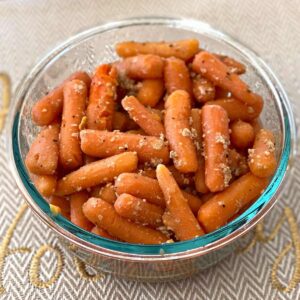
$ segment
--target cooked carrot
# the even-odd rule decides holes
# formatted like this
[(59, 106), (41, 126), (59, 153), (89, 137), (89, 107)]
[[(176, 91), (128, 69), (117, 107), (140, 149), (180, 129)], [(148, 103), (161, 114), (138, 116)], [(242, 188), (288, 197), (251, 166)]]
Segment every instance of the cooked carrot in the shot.
[(216, 193), (212, 193), (211, 192), (207, 193), (201, 196), (201, 200), (203, 204), (204, 203), (208, 201), (210, 199), (215, 195), (216, 195)]
[(171, 57), (166, 59), (164, 71), (164, 78), (166, 90), (168, 94), (170, 94), (175, 91), (178, 90), (184, 90), (190, 94), (191, 97), (192, 95), (192, 83), (190, 77), (189, 71), (184, 61), (180, 59), (173, 57)]
[(51, 196), (48, 201), (50, 205), (51, 204), (57, 206), (61, 209), (61, 213), (65, 218), (70, 219), (70, 201), (69, 201), (63, 197), (53, 196)]
[(254, 129), (251, 124), (248, 123), (240, 120), (233, 122), (230, 126), (231, 133), (230, 134), (230, 138), (231, 144), (237, 148), (241, 149), (245, 149), (251, 147), (253, 144), (255, 136)]
[(133, 130), (129, 130), (125, 132), (128, 134), (143, 135), (146, 135), (146, 133), (141, 129), (137, 129)]
[(179, 240), (185, 240), (192, 239), (196, 237), (204, 234), (203, 230), (201, 229), (186, 200), (177, 184), (175, 180), (169, 171), (165, 166), (160, 164), (156, 169), (158, 181), (164, 196), (166, 204), (167, 210), (170, 212), (174, 219), (179, 225), (175, 232), (176, 238)]
[(229, 219), (242, 208), (248, 203), (259, 196), (268, 184), (268, 179), (264, 178), (260, 178), (255, 176), (249, 172), (236, 180), (226, 189), (222, 192), (214, 196), (202, 205), (199, 210), (198, 217), (199, 222), (207, 233), (211, 232), (226, 224)]
[(147, 54), (149, 55), (139, 55), (126, 58), (122, 61), (116, 64), (116, 69), (117, 67), (118, 73), (122, 76), (127, 76), (130, 78), (139, 80), (148, 79), (158, 79), (163, 77), (164, 62), (162, 58), (156, 55)]
[(138, 85), (138, 91), (136, 95), (136, 96), (143, 105), (152, 107), (156, 106), (156, 105), (162, 97), (164, 93), (164, 84), (163, 80), (159, 79), (148, 79), (141, 81)]
[(70, 204), (71, 222), (80, 227), (84, 229), (89, 231), (93, 228), (93, 224), (87, 219), (83, 213), (82, 208), (83, 204), (89, 199), (89, 194), (85, 191), (81, 191), (70, 195)]
[(170, 145), (171, 151), (170, 155), (174, 162), (175, 167), (182, 173), (195, 172), (198, 167), (196, 149), (192, 139), (192, 133), (190, 129), (189, 120), (191, 113), (191, 101), (189, 95), (186, 91), (177, 90), (170, 95), (167, 99), (165, 105), (166, 109), (165, 116), (165, 127), (167, 140), (168, 140)]
[(99, 196), (102, 199), (108, 202), (113, 204), (116, 201), (117, 197), (116, 195), (114, 186), (110, 183), (108, 183), (100, 189)]
[(58, 144), (59, 130), (60, 132), (59, 124), (55, 124), (48, 126), (40, 132), (30, 147), (29, 151), (26, 156), (25, 163), (29, 171), (35, 174), (46, 175), (51, 175), (55, 173), (57, 169), (59, 151)]
[(263, 101), (261, 96), (252, 92), (251, 91), (246, 83), (240, 79), (240, 77), (236, 74), (231, 73), (228, 67), (220, 60), (217, 57), (210, 53), (203, 51), (196, 55), (193, 63), (193, 67), (194, 71), (201, 74), (206, 78), (216, 85), (229, 91), (233, 94), (232, 95), (245, 104), (253, 108), (255, 112), (259, 114), (262, 110), (263, 106)]
[(183, 188), (188, 186), (192, 185), (194, 180), (193, 179), (193, 173), (182, 173), (176, 169), (174, 165), (170, 165), (172, 166), (167, 166), (167, 167), (172, 174), (172, 175), (179, 186)]
[(231, 92), (228, 91), (217, 86), (215, 86), (215, 99), (230, 98), (231, 98), (232, 95)]
[(249, 173), (249, 168), (247, 162), (247, 157), (242, 154), (238, 152), (234, 149), (229, 149), (228, 152), (228, 163), (231, 170), (231, 174), (236, 177), (238, 177), (247, 173), (248, 171)]
[(83, 164), (83, 157), (82, 152), (80, 146), (79, 131), (79, 125), (84, 115), (86, 101), (87, 95), (87, 88), (84, 82), (77, 80), (73, 80), (66, 83), (63, 90), (64, 92), (64, 101), (62, 118), (62, 122), (59, 141), (59, 160), (62, 167), (69, 170), (77, 168)]
[(215, 86), (207, 79), (203, 77), (199, 74), (197, 74), (197, 76), (193, 78), (192, 85), (193, 94), (198, 103), (202, 103), (206, 103), (205, 102), (214, 100), (215, 96)]
[(195, 185), (196, 190), (201, 193), (205, 193), (209, 192), (209, 190), (206, 185), (205, 182), (205, 163), (204, 158), (202, 154), (203, 147), (202, 146), (203, 143), (202, 138), (202, 113), (200, 109), (192, 109), (191, 113), (192, 123), (191, 127), (195, 132), (194, 142), (196, 146), (197, 151), (198, 163), (198, 168), (196, 172), (195, 173), (194, 179)]
[(249, 155), (249, 159), (248, 163), (250, 169), (253, 174), (259, 177), (267, 177), (271, 176), (275, 172), (277, 164), (276, 160), (275, 151), (275, 137), (271, 131), (265, 129), (261, 129), (256, 136), (254, 142), (253, 149), (248, 149)]
[(85, 165), (96, 161), (99, 159), (91, 156), (87, 156), (89, 155), (84, 154), (83, 158), (84, 162)]
[(153, 113), (148, 110), (147, 109), (144, 105), (140, 103), (138, 99), (133, 96), (126, 96), (121, 102), (123, 107), (128, 113), (131, 118), (143, 129), (146, 134), (153, 136), (160, 136), (165, 133), (164, 132), (164, 127), (162, 123), (156, 118), (155, 117)]
[(217, 105), (211, 105), (202, 107), (202, 114), (203, 134), (204, 146), (205, 168), (205, 183), (209, 190), (212, 192), (222, 191), (228, 184), (231, 178), (231, 174), (227, 159), (229, 140), (229, 130), (228, 126), (229, 120), (226, 111), (221, 107)]
[(158, 244), (166, 242), (169, 239), (159, 231), (145, 226), (133, 223), (122, 217), (118, 215), (113, 206), (105, 201), (98, 198), (90, 198), (83, 206), (83, 211), (85, 215), (91, 222), (95, 224), (99, 227), (105, 230), (111, 235), (120, 239), (127, 242), (145, 244)]
[(102, 158), (107, 157), (127, 151), (136, 151), (140, 162), (147, 162), (156, 166), (159, 162), (167, 163), (169, 160), (169, 151), (168, 147), (163, 140), (157, 137), (147, 136), (117, 132), (112, 132), (93, 130), (83, 130), (80, 135), (81, 137), (81, 148), (83, 152), (89, 155)]
[(88, 88), (90, 86), (91, 80), (89, 76), (86, 72), (76, 72), (69, 77), (61, 84), (48, 94), (36, 102), (32, 109), (32, 119), (36, 124), (41, 126), (50, 124), (58, 118), (62, 112), (63, 104), (63, 88), (66, 82), (76, 79), (83, 81)]
[(54, 175), (38, 175), (32, 174), (31, 176), (35, 186), (38, 191), (41, 195), (45, 197), (49, 197), (54, 194), (56, 188), (57, 182), (57, 177)]
[[(165, 202), (164, 197), (158, 182), (156, 179), (150, 178), (139, 174), (129, 173), (123, 173), (116, 178), (115, 185), (116, 192), (119, 196), (124, 193), (131, 194), (131, 195), (142, 199), (146, 199), (148, 202), (152, 203), (161, 207), (165, 207)], [(194, 213), (197, 213), (200, 206), (201, 206), (202, 202), (199, 198), (191, 194), (181, 190), (181, 192), (186, 199), (190, 207)]]
[(213, 54), (219, 59), (228, 67), (230, 73), (234, 73), (240, 75), (240, 74), (244, 74), (246, 71), (246, 66), (240, 62), (228, 56), (224, 55)]
[(137, 163), (138, 161), (136, 153), (131, 152), (128, 152), (117, 155), (91, 163), (87, 165), (83, 166), (77, 170), (70, 173), (58, 181), (57, 188), (55, 193), (59, 196), (68, 195), (81, 190), (101, 184), (113, 181), (114, 177), (122, 173), (126, 172), (130, 172), (134, 171), (137, 167)]
[(97, 226), (94, 226), (91, 231), (93, 233), (102, 237), (109, 239), (116, 240), (116, 238), (115, 238), (108, 233), (108, 232), (101, 228)]
[(89, 129), (108, 130), (112, 130), (116, 95), (117, 75), (117, 71), (115, 67), (107, 64), (103, 64), (96, 68), (94, 76), (93, 74), (87, 110), (87, 126)]
[(162, 216), (165, 210), (159, 206), (149, 203), (145, 200), (133, 196), (125, 193), (124, 193), (119, 196), (114, 204), (114, 208), (119, 215), (136, 223), (141, 223), (139, 224), (146, 225), (156, 228), (162, 225)]
[(155, 169), (149, 168), (143, 168), (138, 170), (138, 174), (154, 179), (156, 179), (156, 173)]
[(127, 126), (129, 118), (125, 113), (121, 112), (115, 111), (113, 115), (112, 125), (112, 129), (115, 130), (125, 131), (127, 128)]
[(126, 57), (133, 56), (139, 54), (153, 54), (158, 55), (162, 57), (176, 57), (185, 60), (185, 61), (191, 59), (199, 50), (199, 41), (195, 39), (188, 39), (184, 40), (180, 40), (172, 42), (148, 42), (144, 43), (138, 42), (133, 42), (131, 41), (118, 43), (116, 46), (116, 51), (118, 55), (122, 57)]
[(250, 121), (258, 117), (259, 113), (256, 111), (251, 107), (246, 105), (240, 101), (234, 98), (227, 98), (223, 99), (219, 99), (212, 101), (206, 102), (206, 105), (218, 105), (224, 108), (228, 114), (228, 118), (232, 121), (241, 120), (246, 121)]

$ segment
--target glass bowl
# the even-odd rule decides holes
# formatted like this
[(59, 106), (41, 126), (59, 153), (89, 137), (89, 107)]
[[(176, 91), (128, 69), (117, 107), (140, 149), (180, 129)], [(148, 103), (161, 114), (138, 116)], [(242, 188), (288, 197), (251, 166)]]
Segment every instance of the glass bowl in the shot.
[[(22, 81), (14, 95), (14, 105), (10, 114), (9, 141), (9, 151), (13, 173), (18, 186), (35, 214), (53, 230), (58, 234), (66, 248), (73, 252), (83, 261), (102, 271), (133, 279), (158, 280), (182, 277), (204, 269), (228, 255), (243, 241), (242, 237), (260, 220), (268, 213), (277, 200), (294, 150), (295, 134), (295, 125), (290, 105), (284, 90), (271, 70), (257, 55), (228, 36), (206, 24), (195, 20), (154, 17), (142, 17), (104, 24), (87, 30), (69, 39), (49, 53), (32, 68)], [(125, 243), (106, 239), (81, 229), (60, 215), (52, 215), (48, 204), (37, 191), (32, 183), (24, 166), (24, 159), (30, 145), (38, 131), (38, 127), (33, 124), (30, 117), (31, 108), (39, 98), (73, 72), (79, 70), (92, 72), (97, 65), (118, 59), (113, 46), (118, 42), (128, 40), (147, 41), (174, 40), (194, 37), (200, 40), (201, 47), (217, 53), (228, 55), (244, 63), (247, 67), (247, 72), (243, 77), (253, 91), (263, 96), (265, 103), (261, 118), (263, 126), (272, 130), (276, 137), (278, 167), (270, 183), (258, 200), (236, 219), (225, 226), (209, 234), (189, 241), (160, 245), (145, 245)]]

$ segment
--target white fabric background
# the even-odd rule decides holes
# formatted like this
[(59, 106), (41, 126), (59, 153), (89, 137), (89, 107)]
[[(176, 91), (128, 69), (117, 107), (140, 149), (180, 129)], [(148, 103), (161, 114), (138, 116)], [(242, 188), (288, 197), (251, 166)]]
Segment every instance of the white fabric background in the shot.
[[(106, 21), (134, 16), (151, 15), (190, 17), (205, 21), (238, 39), (258, 53), (273, 69), (283, 84), (294, 105), (294, 109), (300, 113), (300, 106), (298, 102), (300, 97), (300, 0), (269, 0), (259, 1), (217, 0), (187, 1), (171, 0), (157, 1), (153, 0), (93, 1), (52, 0), (44, 1), (0, 1), (0, 72), (6, 72), (10, 75), (14, 88), (35, 61), (65, 39), (85, 29)], [(205, 273), (179, 282), (151, 284), (145, 283), (128, 282), (107, 276), (96, 282), (87, 281), (79, 277), (74, 268), (73, 260), (66, 253), (63, 274), (54, 285), (46, 289), (39, 289), (30, 284), (28, 278), (28, 266), (30, 255), (16, 254), (7, 258), (2, 278), (7, 292), (0, 296), (3, 299), (300, 299), (300, 284), (288, 294), (280, 292), (273, 287), (270, 280), (271, 266), (275, 257), (290, 238), (287, 223), (277, 237), (268, 244), (257, 244), (252, 250), (242, 255), (233, 255), (228, 259)], [(0, 155), (0, 242), (18, 208), (23, 201), (7, 169), (4, 142), (4, 133), (1, 137)], [(20, 223), (13, 239), (11, 247), (23, 246), (38, 247), (44, 243), (59, 246), (59, 242), (54, 235), (36, 220), (28, 210)], [(300, 187), (300, 182), (297, 176), (300, 172), (300, 163), (297, 164), (293, 179), (288, 183), (280, 202), (266, 221), (266, 228), (273, 228), (284, 207), (288, 206), (292, 208), (300, 223), (300, 204), (297, 198)], [(291, 273), (295, 257), (291, 251), (279, 273), (279, 277), (286, 283)], [(43, 272), (51, 269), (51, 261), (50, 257)]]

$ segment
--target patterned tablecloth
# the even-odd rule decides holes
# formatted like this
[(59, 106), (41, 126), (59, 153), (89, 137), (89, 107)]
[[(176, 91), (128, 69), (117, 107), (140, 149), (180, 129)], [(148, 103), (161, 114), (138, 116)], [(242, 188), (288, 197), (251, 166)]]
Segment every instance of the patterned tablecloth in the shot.
[[(292, 175), (286, 185), (279, 202), (263, 223), (257, 226), (253, 240), (244, 250), (231, 256), (206, 272), (185, 280), (165, 283), (141, 283), (122, 280), (106, 275), (96, 273), (74, 257), (64, 252), (56, 236), (30, 212), (16, 186), (9, 170), (5, 142), (5, 131), (2, 131), (0, 149), (0, 299), (181, 299), (300, 299), (300, 203), (298, 197), (300, 190), (300, 162), (296, 161)], [(82, 30), (100, 23), (118, 18), (141, 15), (159, 15), (192, 17), (209, 23), (235, 37), (261, 55), (270, 65), (283, 83), (294, 106), (295, 113), (300, 113), (299, 99), (300, 95), (299, 79), (300, 75), (300, 0), (241, 1), (223, 0), (182, 1), (178, 0), (102, 1), (11, 1), (1, 0), (0, 8), (0, 119), (4, 116), (8, 108), (6, 100), (9, 96), (7, 74), (11, 80), (11, 89), (13, 90), (31, 65), (53, 47), (68, 37)]]

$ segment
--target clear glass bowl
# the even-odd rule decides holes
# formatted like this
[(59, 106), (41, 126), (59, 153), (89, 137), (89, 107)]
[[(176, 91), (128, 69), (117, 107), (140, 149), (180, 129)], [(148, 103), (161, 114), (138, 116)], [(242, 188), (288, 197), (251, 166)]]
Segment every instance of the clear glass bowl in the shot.
[[(281, 85), (271, 70), (257, 55), (228, 36), (206, 24), (195, 20), (154, 17), (145, 18), (143, 17), (104, 24), (83, 32), (69, 39), (49, 53), (31, 69), (19, 86), (14, 96), (14, 106), (10, 113), (9, 150), (14, 178), (35, 214), (62, 238), (67, 247), (87, 263), (100, 270), (129, 278), (158, 280), (186, 276), (215, 263), (233, 251), (241, 241), (240, 237), (246, 233), (261, 219), (267, 214), (278, 199), (278, 194), (283, 185), (283, 181), (294, 150), (295, 134), (295, 127), (292, 113), (288, 99)], [(276, 136), (278, 167), (269, 185), (259, 199), (239, 217), (225, 226), (209, 234), (189, 241), (160, 245), (144, 245), (124, 243), (106, 239), (88, 232), (76, 226), (61, 216), (52, 214), (47, 203), (36, 190), (29, 177), (23, 162), (30, 145), (39, 130), (31, 121), (30, 114), (32, 106), (39, 98), (73, 72), (79, 70), (93, 71), (98, 64), (118, 59), (113, 47), (117, 42), (128, 40), (147, 41), (174, 40), (195, 37), (201, 41), (201, 47), (217, 53), (229, 55), (247, 65), (247, 72), (243, 77), (253, 90), (263, 96), (265, 103), (261, 118), (264, 127), (271, 129)]]

